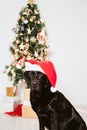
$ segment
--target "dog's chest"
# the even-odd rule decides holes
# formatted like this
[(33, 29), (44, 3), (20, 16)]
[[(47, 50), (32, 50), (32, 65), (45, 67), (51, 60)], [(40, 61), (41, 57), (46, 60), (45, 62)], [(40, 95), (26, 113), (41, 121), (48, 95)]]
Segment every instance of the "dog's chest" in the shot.
[(48, 105), (43, 104), (42, 100), (40, 103), (40, 100), (37, 99), (33, 100), (35, 99), (31, 100), (31, 104), (33, 109), (37, 114), (42, 121), (45, 125), (50, 123), (50, 115), (48, 107)]
[(47, 106), (38, 106), (37, 109), (37, 111), (39, 115), (44, 117), (45, 116), (49, 117), (47, 116), (49, 116), (49, 111)]
[(44, 127), (45, 125), (48, 129), (50, 126), (50, 118), (51, 120), (50, 116), (51, 116), (48, 109), (46, 108), (48, 107), (38, 107), (37, 111), (38, 110), (38, 112), (37, 112), (39, 117), (41, 121), (42, 123), (43, 121)]

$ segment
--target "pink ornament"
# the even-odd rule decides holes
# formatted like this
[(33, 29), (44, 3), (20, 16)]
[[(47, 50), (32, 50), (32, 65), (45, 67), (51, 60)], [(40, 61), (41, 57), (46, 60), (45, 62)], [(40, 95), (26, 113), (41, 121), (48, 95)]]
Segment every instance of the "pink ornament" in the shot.
[(16, 66), (18, 69), (22, 69), (23, 65), (24, 67), (25, 57), (22, 57), (18, 62)]
[(37, 39), (40, 40), (41, 40), (41, 33), (40, 31), (37, 35)]

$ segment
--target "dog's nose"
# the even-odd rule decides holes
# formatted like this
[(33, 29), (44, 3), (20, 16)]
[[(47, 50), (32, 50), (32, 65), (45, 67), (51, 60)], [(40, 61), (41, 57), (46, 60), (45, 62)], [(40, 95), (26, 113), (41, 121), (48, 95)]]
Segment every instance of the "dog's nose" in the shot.
[(35, 80), (31, 83), (34, 85), (38, 84), (37, 83)]

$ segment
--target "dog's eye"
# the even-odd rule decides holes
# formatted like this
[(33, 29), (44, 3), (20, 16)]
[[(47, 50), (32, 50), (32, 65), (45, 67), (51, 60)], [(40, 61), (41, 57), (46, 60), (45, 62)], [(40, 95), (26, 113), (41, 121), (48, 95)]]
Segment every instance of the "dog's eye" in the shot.
[(31, 78), (33, 74), (29, 71), (28, 73), (28, 77), (30, 77)]
[(38, 77), (40, 80), (42, 78), (44, 74), (39, 72)]

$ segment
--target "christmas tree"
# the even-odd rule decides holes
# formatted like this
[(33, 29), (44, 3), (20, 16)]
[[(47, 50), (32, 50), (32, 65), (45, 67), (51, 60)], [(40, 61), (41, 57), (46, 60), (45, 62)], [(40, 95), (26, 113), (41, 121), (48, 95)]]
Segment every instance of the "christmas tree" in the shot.
[(34, 3), (34, 0), (29, 0), (28, 4), (20, 11), (16, 27), (12, 29), (15, 33), (15, 37), (12, 41), (12, 45), (10, 47), (10, 51), (13, 58), (13, 62), (10, 65), (6, 66), (7, 72), (8, 78), (9, 76), (10, 81), (13, 81), (13, 85), (16, 85), (23, 80), (23, 71), (25, 67), (24, 63), (25, 59), (29, 59), (42, 60), (46, 60), (47, 58), (47, 51), (48, 47), (47, 38), (47, 34), (44, 21), (42, 19), (40, 15), (40, 12), (37, 6), (38, 5)]

